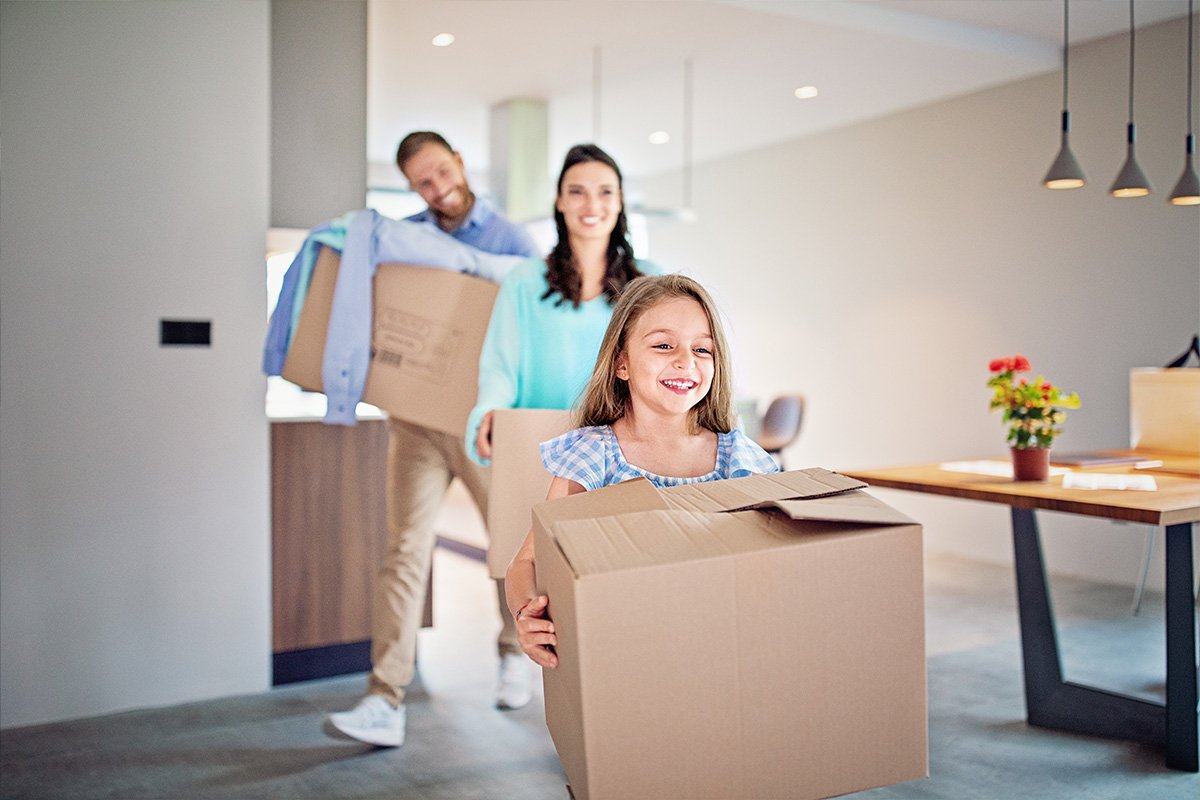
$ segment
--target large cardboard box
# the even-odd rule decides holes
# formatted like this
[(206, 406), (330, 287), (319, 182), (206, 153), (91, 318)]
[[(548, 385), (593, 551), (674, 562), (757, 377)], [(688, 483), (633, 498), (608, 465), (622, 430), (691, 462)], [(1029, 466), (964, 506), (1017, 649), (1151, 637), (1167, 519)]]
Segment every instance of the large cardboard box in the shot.
[[(444, 270), (403, 264), (380, 264), (374, 277), (371, 357), (362, 400), (400, 419), (461, 437), (465, 433), (466, 421), (477, 397), (479, 357), (498, 286), (486, 280)], [(309, 391), (323, 391), (322, 360), (340, 257), (336, 251), (322, 247), (315, 265), (313, 275), (281, 375)]]
[(1200, 368), (1135, 368), (1130, 371), (1130, 425), (1131, 447), (1142, 450), (1200, 456)]
[(866, 484), (823, 470), (814, 469), (663, 489), (641, 479), (537, 505), (534, 509), (537, 574), (557, 630), (559, 667), (544, 671), (546, 718), (574, 795), (579, 800), (618, 798), (820, 798), (920, 778), (928, 775), (921, 526), (859, 489)]
[(497, 409), (493, 415), (492, 438), (493, 452), (487, 521), (490, 540), (488, 552), (488, 567), (492, 578), (504, 578), (509, 563), (531, 528), (533, 506), (545, 500), (552, 477), (541, 463), (539, 444), (554, 438), (571, 428), (571, 415), (569, 411), (537, 409)]

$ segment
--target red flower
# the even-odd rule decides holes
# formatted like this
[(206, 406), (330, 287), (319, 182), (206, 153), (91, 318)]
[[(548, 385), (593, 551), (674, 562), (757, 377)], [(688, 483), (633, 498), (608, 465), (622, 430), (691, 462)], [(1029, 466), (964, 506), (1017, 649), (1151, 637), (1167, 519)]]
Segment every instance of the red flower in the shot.
[(1003, 372), (1007, 371), (1020, 372), (1029, 371), (1031, 368), (1030, 363), (1027, 358), (1020, 354), (1010, 357), (994, 359), (989, 362), (989, 372)]

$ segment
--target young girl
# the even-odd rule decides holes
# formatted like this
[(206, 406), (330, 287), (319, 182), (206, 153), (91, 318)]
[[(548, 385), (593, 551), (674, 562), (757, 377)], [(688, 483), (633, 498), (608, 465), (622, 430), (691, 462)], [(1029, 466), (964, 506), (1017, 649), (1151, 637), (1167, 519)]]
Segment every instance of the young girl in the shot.
[[(628, 284), (614, 309), (576, 418), (581, 427), (541, 445), (542, 462), (553, 477), (546, 499), (550, 500), (639, 477), (663, 487), (780, 471), (769, 455), (733, 426), (731, 377), (726, 341), (710, 296), (698, 283), (679, 274), (638, 278)], [(548, 597), (537, 594), (532, 530), (509, 566), (506, 577), (506, 600), (516, 620), (522, 650), (542, 667), (557, 667), (555, 627), (547, 614)]]

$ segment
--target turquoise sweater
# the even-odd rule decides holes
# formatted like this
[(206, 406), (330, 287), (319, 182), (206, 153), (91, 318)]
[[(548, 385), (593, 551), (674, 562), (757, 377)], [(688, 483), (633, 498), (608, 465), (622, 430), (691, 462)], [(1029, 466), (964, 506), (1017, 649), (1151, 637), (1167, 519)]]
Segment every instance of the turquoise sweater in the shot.
[[(503, 281), (495, 303), (481, 353), (477, 402), (468, 419), (465, 444), (469, 457), (485, 466), (488, 462), (480, 459), (474, 446), (479, 426), (486, 412), (500, 408), (570, 409), (591, 376), (602, 339), (613, 310), (604, 294), (575, 307), (568, 302), (555, 306), (561, 295), (540, 299), (548, 289), (546, 263), (541, 259), (531, 259), (515, 267)], [(663, 271), (650, 262), (638, 260), (638, 268), (643, 274), (656, 275)]]

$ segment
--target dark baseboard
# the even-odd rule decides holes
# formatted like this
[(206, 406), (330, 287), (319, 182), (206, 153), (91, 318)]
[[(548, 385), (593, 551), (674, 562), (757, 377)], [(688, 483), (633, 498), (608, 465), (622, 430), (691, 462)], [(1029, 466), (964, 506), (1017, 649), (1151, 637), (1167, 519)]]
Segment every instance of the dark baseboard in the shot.
[(272, 685), (281, 685), (371, 670), (370, 652), (371, 648), (370, 639), (364, 641), (274, 653)]
[[(371, 670), (370, 652), (371, 640), (274, 653), (272, 685), (281, 685)], [(484, 549), (440, 535), (436, 539), (437, 546), (485, 564), (488, 552)], [(425, 619), (424, 626), (432, 625), (432, 619)]]

